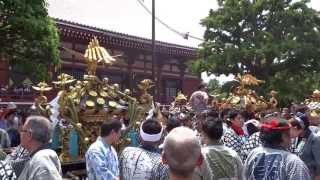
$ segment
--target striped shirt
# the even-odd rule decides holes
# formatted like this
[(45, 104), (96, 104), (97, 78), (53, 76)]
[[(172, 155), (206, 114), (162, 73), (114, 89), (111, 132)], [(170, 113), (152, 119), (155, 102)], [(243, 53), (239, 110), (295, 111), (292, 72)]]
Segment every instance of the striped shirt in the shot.
[(295, 155), (287, 151), (279, 149), (262, 147), (258, 147), (253, 150), (249, 154), (244, 167), (244, 175), (243, 179), (250, 180), (311, 180), (308, 169), (301, 159)]

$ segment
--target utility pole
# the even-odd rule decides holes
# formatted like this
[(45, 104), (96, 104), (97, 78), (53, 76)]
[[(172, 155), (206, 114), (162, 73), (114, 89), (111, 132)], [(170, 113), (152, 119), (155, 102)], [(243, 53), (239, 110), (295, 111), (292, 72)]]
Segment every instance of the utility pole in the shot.
[[(155, 48), (155, 0), (152, 0), (152, 79), (155, 84), (157, 84), (155, 74), (155, 65), (156, 61)], [(156, 87), (152, 88), (154, 89), (154, 95), (156, 95)]]

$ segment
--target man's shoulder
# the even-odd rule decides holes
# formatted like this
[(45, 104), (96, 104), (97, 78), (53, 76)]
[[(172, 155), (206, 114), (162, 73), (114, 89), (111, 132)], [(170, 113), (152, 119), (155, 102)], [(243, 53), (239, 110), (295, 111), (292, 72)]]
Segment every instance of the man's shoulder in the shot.
[(85, 157), (87, 160), (92, 159), (99, 158), (103, 158), (107, 156), (110, 156), (110, 154), (115, 154), (115, 156), (117, 156), (116, 152), (112, 146), (110, 147), (112, 148), (107, 148), (102, 145), (100, 145), (100, 144), (96, 142), (92, 144), (91, 145), (88, 149), (85, 154)]
[(251, 159), (251, 157), (253, 157), (257, 154), (266, 152), (265, 151), (264, 148), (262, 146), (258, 146), (260, 147), (257, 147), (253, 149), (249, 152), (247, 160)]
[(300, 158), (294, 154), (290, 153), (289, 151), (278, 149), (267, 148), (265, 147), (260, 146), (252, 150), (249, 154), (249, 156), (254, 157), (260, 154), (262, 155), (263, 154), (268, 156), (271, 155), (273, 156), (276, 155), (280, 157), (281, 157), (281, 159), (288, 162), (293, 161), (300, 160)]
[(126, 147), (122, 152), (121, 154), (124, 155), (130, 155), (128, 156), (135, 154), (145, 152), (149, 154), (159, 155), (160, 157), (160, 154), (156, 152), (148, 151), (140, 147)]
[(159, 160), (161, 157), (160, 153), (146, 150), (142, 148), (138, 147), (127, 147), (122, 151), (120, 159), (121, 158), (124, 159), (136, 159), (140, 157), (144, 157), (141, 159), (148, 160), (152, 159), (153, 161), (157, 161), (156, 159), (158, 159)]
[(272, 149), (261, 146), (258, 147), (254, 148), (251, 152), (250, 154), (262, 153), (266, 153), (270, 152), (274, 153), (278, 153), (283, 152), (276, 149)]
[(40, 162), (42, 161), (46, 161), (51, 159), (52, 160), (57, 160), (59, 159), (57, 154), (54, 150), (48, 149), (45, 149), (41, 150), (37, 152), (32, 156), (31, 160), (34, 161)]
[[(32, 171), (37, 171), (44, 170), (45, 172), (50, 171), (60, 171), (61, 165), (60, 161), (56, 152), (50, 149), (44, 149), (37, 152), (33, 155), (31, 159), (28, 163), (29, 164), (28, 169)], [(42, 173), (40, 172), (39, 172), (37, 173)]]
[(1, 128), (0, 129), (0, 134), (7, 134), (6, 130), (5, 130)]
[(233, 157), (235, 157), (240, 158), (237, 152), (231, 148), (230, 148), (226, 146), (225, 145), (223, 149), (227, 152), (227, 153)]
[(304, 162), (296, 155), (292, 153), (288, 152), (285, 153), (287, 163), (292, 164), (290, 163), (296, 164), (300, 164), (300, 163), (304, 164)]
[(96, 141), (92, 143), (89, 147), (87, 151), (87, 153), (90, 152), (101, 151), (101, 149), (105, 149), (102, 142), (97, 140)]
[(240, 158), (237, 152), (234, 150), (224, 145), (219, 145), (217, 146), (210, 146), (204, 147), (202, 148), (202, 152), (203, 154), (207, 154), (211, 152), (211, 153), (213, 152), (220, 153), (230, 156), (234, 158)]
[(234, 137), (232, 138), (237, 138), (238, 136), (233, 129), (228, 127), (223, 135), (221, 139), (223, 140), (227, 138)]
[(54, 150), (48, 149), (42, 149), (35, 153), (33, 157), (58, 157), (56, 152)]
[(312, 142), (312, 143), (316, 143), (317, 146), (320, 142), (320, 131), (314, 132), (311, 130), (311, 132), (308, 139), (309, 140), (313, 141)]
[(142, 149), (138, 147), (126, 147), (122, 152), (122, 154), (133, 152), (140, 151), (142, 151)]

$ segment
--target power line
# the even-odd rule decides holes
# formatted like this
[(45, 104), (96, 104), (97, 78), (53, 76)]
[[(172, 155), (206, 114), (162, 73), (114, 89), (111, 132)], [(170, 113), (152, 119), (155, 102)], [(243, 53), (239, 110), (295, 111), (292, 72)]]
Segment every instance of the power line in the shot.
[[(173, 28), (167, 24), (157, 17), (155, 15), (155, 19), (161, 24), (171, 31), (177, 34), (185, 39), (187, 39), (192, 38), (200, 41), (204, 41), (204, 39), (196, 37), (192, 35), (191, 36), (189, 32), (185, 33), (183, 33)], [(147, 8), (145, 4), (141, 0), (137, 0), (140, 5), (151, 15), (152, 15), (152, 11)]]

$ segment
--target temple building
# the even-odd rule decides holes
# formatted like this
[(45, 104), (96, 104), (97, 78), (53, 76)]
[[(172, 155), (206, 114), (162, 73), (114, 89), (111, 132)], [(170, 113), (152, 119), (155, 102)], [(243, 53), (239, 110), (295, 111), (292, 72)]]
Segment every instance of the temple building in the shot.
[[(60, 35), (60, 46), (84, 53), (89, 41), (96, 35), (101, 45), (105, 47), (112, 56), (116, 56), (116, 62), (112, 66), (106, 67), (100, 64), (97, 69), (97, 75), (100, 77), (108, 77), (111, 83), (118, 83), (122, 89), (129, 88), (136, 94), (137, 82), (147, 78), (152, 79), (152, 74), (155, 78), (154, 96), (156, 101), (166, 104), (172, 101), (179, 90), (188, 95), (195, 91), (201, 80), (199, 75), (192, 74), (188, 71), (187, 66), (188, 61), (196, 58), (197, 53), (195, 48), (157, 41), (155, 50), (156, 58), (154, 62), (153, 74), (152, 71), (152, 47), (150, 39), (143, 38), (120, 33), (89, 26), (59, 19), (55, 19)], [(1, 91), (0, 95), (1, 101), (24, 101), (31, 100), (33, 96), (33, 92), (22, 88), (22, 91), (16, 91), (12, 82), (15, 75), (10, 73), (10, 68), (4, 63), (0, 63), (0, 73), (1, 77), (0, 86), (5, 88), (6, 84), (10, 84), (9, 90), (5, 92)], [(86, 71), (86, 64), (70, 53), (65, 51), (61, 47), (60, 56), (62, 61), (62, 65), (58, 72), (54, 73), (53, 77), (63, 72), (71, 75), (80, 80)], [(26, 84), (38, 83), (25, 78), (23, 82)]]

